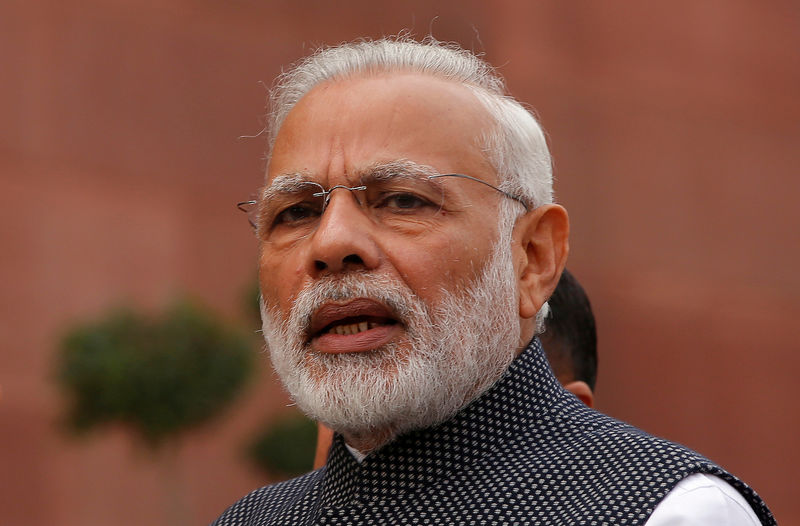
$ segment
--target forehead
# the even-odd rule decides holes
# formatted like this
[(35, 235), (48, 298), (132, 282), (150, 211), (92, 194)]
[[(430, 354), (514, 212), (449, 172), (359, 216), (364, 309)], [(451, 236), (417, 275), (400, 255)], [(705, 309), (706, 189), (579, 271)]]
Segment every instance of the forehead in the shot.
[(492, 125), (491, 117), (469, 88), (459, 84), (427, 75), (408, 73), (396, 73), (331, 81), (318, 86), (301, 99), (287, 116), (276, 138), (267, 176), (269, 181), (283, 174), (304, 173), (323, 183), (339, 183), (349, 175), (363, 172), (368, 166), (400, 160), (406, 160), (428, 166), (441, 173), (462, 172), (494, 182), (494, 173), (483, 150), (483, 138)]

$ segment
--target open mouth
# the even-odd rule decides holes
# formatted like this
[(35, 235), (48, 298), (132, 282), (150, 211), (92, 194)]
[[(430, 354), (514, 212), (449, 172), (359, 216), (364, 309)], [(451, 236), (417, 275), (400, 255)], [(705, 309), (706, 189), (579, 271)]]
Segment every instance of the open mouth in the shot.
[(338, 320), (324, 327), (318, 334), (332, 334), (344, 336), (349, 335), (353, 335), (373, 329), (397, 324), (398, 323), (395, 319), (367, 316), (358, 316), (354, 317), (350, 317)]
[(398, 316), (388, 307), (377, 301), (366, 298), (357, 298), (344, 304), (334, 303), (326, 303), (313, 313), (309, 330), (310, 342), (318, 350), (324, 352), (358, 352), (376, 349), (397, 337), (403, 325)]

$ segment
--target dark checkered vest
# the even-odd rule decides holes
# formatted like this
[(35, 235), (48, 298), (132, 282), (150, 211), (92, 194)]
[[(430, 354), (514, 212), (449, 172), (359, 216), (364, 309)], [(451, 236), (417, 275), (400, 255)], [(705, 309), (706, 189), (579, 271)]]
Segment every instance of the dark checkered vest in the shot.
[(364, 524), (408, 525), (425, 524), (638, 525), (645, 523), (657, 504), (682, 479), (695, 472), (719, 476), (736, 488), (748, 501), (764, 525), (776, 524), (764, 502), (744, 483), (700, 455), (684, 447), (652, 436), (590, 409), (564, 390), (554, 377), (536, 338), (510, 367), (506, 375), (489, 390), (446, 423), (403, 435), (370, 455), (360, 465), (346, 449), (340, 436), (336, 437), (326, 466), (296, 479), (258, 489), (231, 506), (213, 525), (247, 525)]

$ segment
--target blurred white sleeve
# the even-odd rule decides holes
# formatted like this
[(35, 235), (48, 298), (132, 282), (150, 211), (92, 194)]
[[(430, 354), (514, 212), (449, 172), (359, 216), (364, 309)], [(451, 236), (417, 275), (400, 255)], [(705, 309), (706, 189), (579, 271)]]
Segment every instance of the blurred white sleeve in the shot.
[(760, 522), (750, 506), (736, 489), (718, 477), (702, 474), (694, 474), (680, 481), (657, 506), (645, 526), (696, 526), (717, 525), (740, 526), (760, 526)]

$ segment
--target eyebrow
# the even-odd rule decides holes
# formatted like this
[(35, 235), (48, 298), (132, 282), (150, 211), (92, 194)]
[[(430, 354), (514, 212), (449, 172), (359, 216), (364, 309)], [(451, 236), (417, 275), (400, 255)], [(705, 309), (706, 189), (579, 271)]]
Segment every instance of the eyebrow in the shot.
[(438, 174), (439, 172), (430, 166), (417, 163), (409, 160), (402, 159), (400, 160), (374, 164), (366, 170), (361, 176), (362, 184), (372, 181), (382, 181), (400, 178), (420, 178)]
[(264, 187), (261, 192), (261, 197), (262, 201), (266, 201), (280, 194), (297, 192), (301, 190), (309, 183), (322, 186), (311, 180), (307, 174), (297, 172), (279, 175), (269, 185)]
[[(393, 161), (376, 163), (365, 169), (356, 171), (359, 175), (360, 184), (367, 184), (373, 181), (385, 181), (393, 179), (409, 179), (420, 178), (440, 174), (433, 167), (405, 159), (400, 159)], [(261, 194), (262, 199), (266, 200), (279, 194), (296, 192), (303, 189), (305, 185), (311, 183), (324, 188), (320, 183), (312, 180), (308, 173), (294, 172), (282, 174), (274, 178), (270, 185), (263, 187)]]

